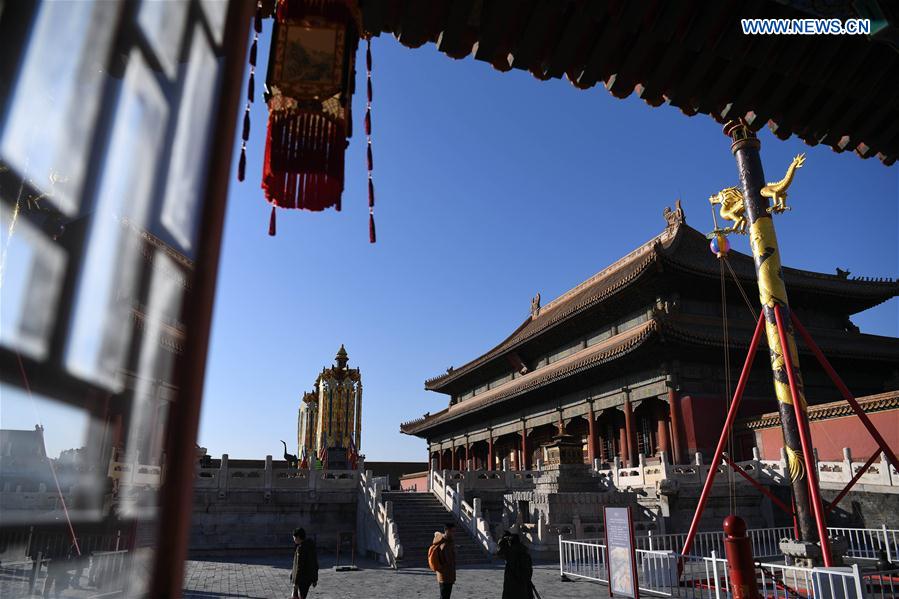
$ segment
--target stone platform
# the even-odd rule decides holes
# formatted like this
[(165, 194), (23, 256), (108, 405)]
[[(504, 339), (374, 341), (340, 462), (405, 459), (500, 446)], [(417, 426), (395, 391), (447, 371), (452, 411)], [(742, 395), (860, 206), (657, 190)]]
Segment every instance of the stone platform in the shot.
[[(203, 599), (241, 597), (256, 599), (286, 598), (290, 596), (289, 578), (291, 562), (290, 556), (219, 559), (187, 562), (186, 567), (184, 593), (184, 599)], [(318, 587), (310, 590), (310, 599), (385, 599), (430, 598), (439, 595), (434, 573), (425, 568), (416, 568), (393, 570), (372, 561), (356, 561), (361, 570), (354, 572), (334, 572), (332, 556), (322, 556), (320, 563), (321, 567)], [(558, 565), (537, 565), (534, 569), (534, 583), (543, 598), (595, 599), (609, 597), (607, 587), (590, 581), (560, 582)], [(481, 599), (501, 596), (504, 566), (500, 565), (459, 568), (457, 581), (452, 594), (453, 599)]]

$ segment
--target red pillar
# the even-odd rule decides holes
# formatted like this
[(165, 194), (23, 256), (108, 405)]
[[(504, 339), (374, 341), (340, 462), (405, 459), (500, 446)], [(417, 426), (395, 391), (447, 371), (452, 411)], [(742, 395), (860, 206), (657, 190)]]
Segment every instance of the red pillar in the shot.
[(601, 426), (597, 425), (597, 438), (596, 442), (598, 446), (597, 456), (601, 461), (606, 462), (611, 458), (607, 455), (606, 448), (606, 444), (607, 442), (605, 433), (608, 433), (607, 429)]
[(466, 442), (466, 451), (465, 470), (467, 471), (472, 469), (475, 467), (474, 458), (471, 452), (471, 444), (468, 442)]
[(527, 430), (524, 422), (522, 422), (522, 429), (521, 436), (522, 434), (521, 449), (521, 459), (519, 463), (522, 470), (528, 470), (530, 465), (529, 463), (527, 443)]
[(659, 451), (665, 453), (666, 459), (671, 460), (671, 451), (668, 432), (668, 425), (666, 416), (663, 414), (659, 414), (657, 422), (657, 434)]
[(594, 412), (592, 403), (589, 403), (588, 424), (588, 454), (589, 464), (592, 466), (596, 457), (596, 437)]
[(626, 399), (624, 404), (625, 424), (625, 429), (630, 466), (637, 465), (637, 446), (635, 434), (635, 425), (633, 412), (630, 400)]
[(685, 463), (686, 456), (683, 441), (683, 426), (680, 405), (680, 397), (678, 392), (675, 388), (671, 387), (668, 392), (672, 434), (673, 438), (673, 451), (672, 455), (674, 464), (681, 464)]
[(451, 467), (450, 469), (454, 470), (458, 470), (457, 455), (455, 443), (452, 448), (451, 459)]
[(488, 446), (488, 464), (487, 471), (493, 471), (495, 468), (494, 461), (495, 463), (494, 452), (494, 441), (491, 430), (489, 435)]
[(628, 437), (626, 427), (619, 427), (619, 449), (621, 464), (627, 466), (629, 463), (630, 458), (629, 453), (629, 448)]

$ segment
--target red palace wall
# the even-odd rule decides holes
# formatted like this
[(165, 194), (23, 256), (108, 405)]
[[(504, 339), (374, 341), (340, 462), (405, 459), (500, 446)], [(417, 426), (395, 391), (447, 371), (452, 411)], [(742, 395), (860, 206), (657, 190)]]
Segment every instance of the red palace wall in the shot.
[[(843, 447), (849, 447), (854, 460), (865, 460), (877, 451), (877, 445), (859, 419), (855, 415), (811, 422), (811, 430), (814, 447), (818, 449), (818, 459), (824, 461), (838, 461), (843, 459), (842, 451)], [(869, 414), (869, 418), (893, 451), (899, 450), (899, 410), (888, 410)], [(756, 439), (762, 458), (768, 460), (780, 460), (780, 449), (783, 444), (780, 426), (756, 430)]]
[(405, 477), (400, 479), (400, 488), (404, 491), (409, 491), (426, 492), (428, 489), (428, 473), (422, 473), (421, 476), (415, 477)]
[[(707, 396), (686, 395), (681, 397), (681, 406), (687, 451), (690, 453), (688, 461), (692, 461), (692, 454), (697, 451), (702, 451), (705, 460), (711, 459), (720, 436), (726, 416), (729, 403), (718, 396)], [(772, 400), (761, 400), (753, 398), (744, 398), (738, 413), (738, 418), (746, 417), (772, 411)], [(736, 453), (738, 460), (742, 455), (738, 447)]]

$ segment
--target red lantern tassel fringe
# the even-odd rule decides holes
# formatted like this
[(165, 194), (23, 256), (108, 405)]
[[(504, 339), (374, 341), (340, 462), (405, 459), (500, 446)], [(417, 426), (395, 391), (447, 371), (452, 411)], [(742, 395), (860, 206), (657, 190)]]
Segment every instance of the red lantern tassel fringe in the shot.
[(298, 112), (288, 115), (271, 115), (269, 120), (263, 183), (267, 199), (279, 207), (318, 211), (338, 205), (344, 185), (345, 124), (320, 113)]
[(276, 207), (272, 205), (268, 234), (271, 236), (276, 236)]

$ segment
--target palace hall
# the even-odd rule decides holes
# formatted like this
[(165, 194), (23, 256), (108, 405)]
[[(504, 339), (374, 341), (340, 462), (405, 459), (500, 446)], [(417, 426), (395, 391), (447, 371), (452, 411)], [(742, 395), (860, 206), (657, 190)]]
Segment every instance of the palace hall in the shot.
[[(425, 389), (449, 396), (447, 408), (401, 424), (401, 432), (427, 440), (431, 463), (441, 470), (530, 470), (542, 456), (542, 448), (560, 429), (582, 440), (584, 462), (631, 465), (662, 460), (675, 464), (692, 463), (695, 451), (710, 455), (719, 436), (758, 315), (756, 276), (751, 256), (730, 251), (727, 269), (710, 250), (706, 235), (688, 225), (679, 201), (674, 211), (666, 207), (664, 231), (548, 304), (541, 306), (539, 294), (532, 300), (530, 314), (506, 339), (479, 357), (425, 382)], [(899, 294), (899, 281), (856, 277), (838, 267), (833, 274), (783, 267), (792, 306), (857, 397), (899, 389), (899, 339), (862, 333), (850, 318)], [(760, 356), (752, 369), (739, 414), (745, 420), (777, 409), (768, 361)], [(804, 346), (799, 345), (807, 399), (813, 405), (832, 402), (841, 396)], [(740, 435), (732, 451), (737, 459), (751, 458), (755, 435)]]

